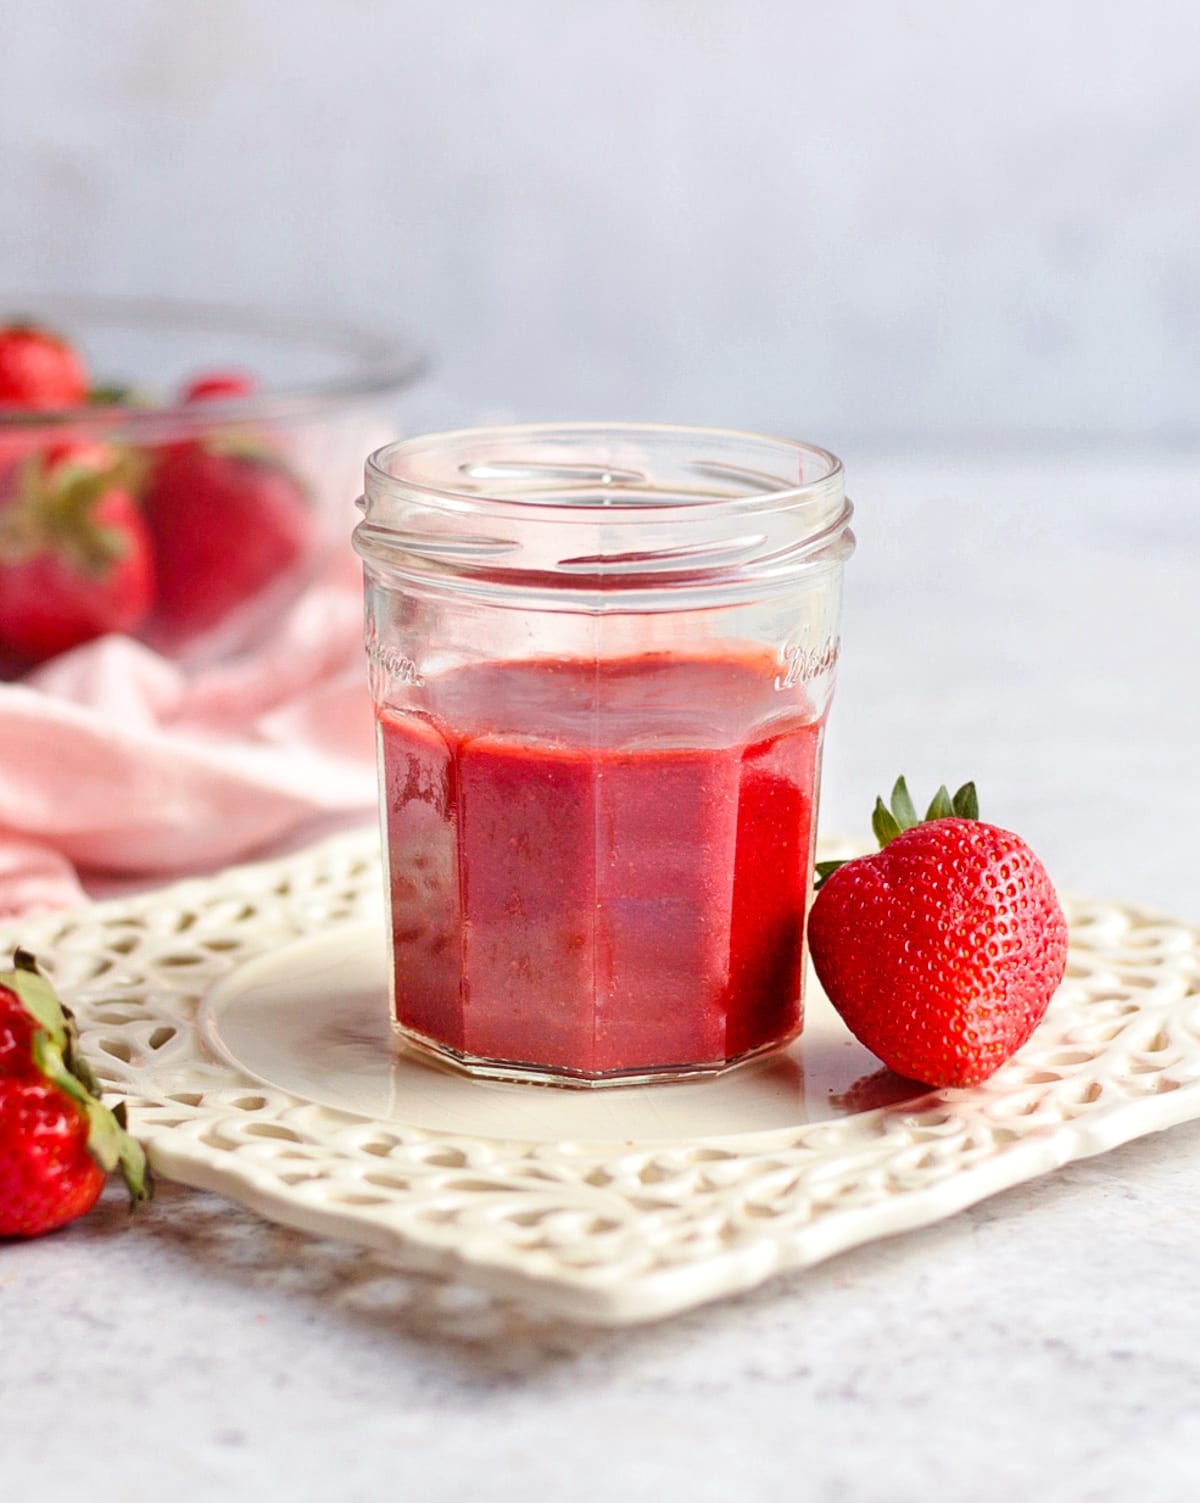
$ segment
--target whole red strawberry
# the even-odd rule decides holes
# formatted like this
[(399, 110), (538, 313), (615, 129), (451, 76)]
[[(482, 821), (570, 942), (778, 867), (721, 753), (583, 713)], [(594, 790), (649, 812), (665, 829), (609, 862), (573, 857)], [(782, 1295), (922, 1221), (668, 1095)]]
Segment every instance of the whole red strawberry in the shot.
[(154, 568), (149, 535), (134, 497), (124, 480), (121, 457), (107, 445), (64, 442), (24, 462), (16, 473), (15, 487), (0, 505), (0, 645), (25, 662), (36, 663), (106, 633), (135, 631), (147, 617), (154, 600)]
[(167, 645), (182, 643), (223, 622), (235, 609), (263, 593), (305, 560), (310, 546), (311, 516), (306, 494), (291, 470), (259, 445), (213, 440), (172, 446), (164, 451), (152, 472), (143, 502), (155, 549), (159, 587), (158, 634)]
[(151, 1194), (151, 1182), (143, 1151), (126, 1130), (123, 1106), (112, 1112), (102, 1104), (94, 1077), (80, 1054), (74, 1020), (26, 952), (17, 951), (12, 972), (0, 976), (0, 1237), (33, 1237), (62, 1226), (93, 1207), (109, 1172), (119, 1166), (135, 1206)]
[(0, 328), (0, 406), (28, 410), (53, 410), (69, 408), (84, 402), (87, 396), (88, 380), (82, 361), (74, 349), (59, 336), (34, 324), (15, 322)]
[(891, 810), (877, 800), (873, 823), (882, 850), (845, 863), (822, 863), (818, 868), (820, 887), (810, 913), (808, 936), (814, 967), (828, 997), (854, 1035), (896, 1073), (935, 1086), (968, 1086), (984, 1081), (1024, 1043), (1043, 1016), (1066, 968), (1067, 928), (1057, 897), (1042, 864), (1019, 836), (980, 821), (974, 786), (968, 783), (951, 799), (943, 787), (921, 822), (902, 777), (893, 791)]

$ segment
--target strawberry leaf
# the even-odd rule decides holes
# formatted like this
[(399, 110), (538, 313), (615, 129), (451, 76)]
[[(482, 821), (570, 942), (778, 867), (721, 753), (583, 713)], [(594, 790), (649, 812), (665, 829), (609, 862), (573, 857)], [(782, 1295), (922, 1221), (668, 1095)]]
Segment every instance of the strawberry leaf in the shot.
[(153, 1193), (153, 1179), (145, 1152), (140, 1143), (128, 1133), (125, 1102), (120, 1102), (112, 1111), (120, 1133), (119, 1163), (123, 1178), (130, 1195), (130, 1207), (131, 1211), (150, 1199)]
[(953, 811), (958, 817), (969, 820), (979, 820), (979, 805), (975, 785), (972, 781), (965, 784), (957, 790), (953, 797), (952, 803)]
[(934, 821), (953, 816), (954, 811), (950, 796), (946, 786), (942, 785), (934, 796), (925, 817), (925, 822)]
[(840, 860), (828, 860), (815, 863), (815, 869), (814, 890), (819, 890), (830, 876), (847, 862)]
[(120, 1128), (111, 1111), (98, 1102), (90, 1101), (83, 1109), (88, 1122), (88, 1151), (99, 1166), (108, 1174), (120, 1163)]
[(37, 1025), (40, 1032), (44, 1032), (59, 1050), (65, 1049), (67, 1042), (67, 1026), (61, 1004), (49, 982), (41, 973), (33, 956), (19, 947), (14, 954), (13, 971), (0, 975), (0, 982), (14, 992)]
[(67, 1068), (89, 1093), (98, 1097), (100, 1093), (100, 1086), (89, 1063), (79, 1050), (79, 1041), (78, 1030), (72, 1011), (63, 1003), (61, 1008), (65, 1023), (65, 1040), (63, 1044), (63, 1058)]
[(905, 830), (913, 827), (920, 822), (919, 818), (908, 789), (905, 778), (902, 774), (895, 783), (891, 798), (891, 810), (901, 829)]
[(877, 798), (872, 817), (872, 827), (881, 849), (904, 832), (903, 828), (881, 798)]

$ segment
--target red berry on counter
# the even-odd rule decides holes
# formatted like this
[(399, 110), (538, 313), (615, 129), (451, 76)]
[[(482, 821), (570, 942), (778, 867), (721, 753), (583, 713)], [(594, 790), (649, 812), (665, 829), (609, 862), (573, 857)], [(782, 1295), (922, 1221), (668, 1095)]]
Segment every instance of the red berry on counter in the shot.
[(165, 641), (180, 642), (204, 632), (275, 583), (304, 560), (310, 545), (311, 515), (306, 493), (294, 473), (274, 456), (253, 447), (224, 446), (213, 442), (177, 445), (164, 450), (150, 477), (143, 502), (155, 549), (159, 590), (158, 622)]
[(51, 410), (70, 408), (83, 403), (87, 397), (88, 379), (80, 357), (67, 341), (47, 330), (28, 323), (11, 323), (0, 329), (0, 409)]
[(968, 784), (952, 799), (940, 789), (924, 821), (918, 819), (903, 779), (898, 780), (890, 809), (878, 800), (873, 823), (883, 849), (869, 856), (817, 867), (821, 883), (808, 920), (810, 949), (816, 973), (836, 1010), (856, 1037), (896, 1073), (935, 1087), (970, 1086), (985, 1080), (1016, 1052), (1041, 1019), (1066, 970), (1067, 928), (1055, 891), (1041, 862), (1019, 836), (980, 821), (973, 785)]
[(109, 632), (129, 632), (140, 626), (149, 614), (154, 599), (154, 571), (149, 536), (138, 507), (125, 480), (120, 455), (108, 446), (89, 443), (60, 443), (25, 461), (9, 480), (9, 494), (0, 499), (0, 647), (33, 664)]
[(144, 1152), (126, 1130), (123, 1108), (111, 1111), (101, 1103), (95, 1079), (80, 1054), (74, 1021), (28, 954), (18, 950), (12, 971), (0, 977), (0, 1018), (15, 1019), (14, 999), (26, 1021), (20, 1031), (29, 1043), (4, 1053), (5, 1024), (0, 1021), (0, 1237), (32, 1237), (57, 1228), (88, 1211), (96, 1203), (108, 1172), (120, 1166), (134, 1206), (148, 1198), (152, 1187)]
[(88, 1151), (89, 1121), (77, 1103), (43, 1080), (0, 1078), (0, 1236), (32, 1237), (51, 1231), (88, 1212), (98, 1199), (107, 1175)]
[(203, 373), (190, 381), (181, 392), (182, 401), (188, 404), (205, 401), (232, 401), (255, 395), (259, 389), (259, 384), (255, 378), (244, 372), (233, 370), (218, 370)]

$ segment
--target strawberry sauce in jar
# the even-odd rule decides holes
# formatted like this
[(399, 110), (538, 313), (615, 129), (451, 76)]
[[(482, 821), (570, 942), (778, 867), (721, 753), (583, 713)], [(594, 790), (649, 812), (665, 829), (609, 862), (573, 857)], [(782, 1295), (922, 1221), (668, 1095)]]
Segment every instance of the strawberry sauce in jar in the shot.
[(371, 457), (357, 542), (367, 579), (367, 645), (378, 723), (396, 1027), (407, 1042), (473, 1073), (579, 1086), (707, 1074), (784, 1043), (799, 1031), (822, 733), (836, 666), (841, 567), (853, 544), (839, 462), (811, 446), (718, 430), (630, 426), (566, 425), (465, 431), (402, 442)]

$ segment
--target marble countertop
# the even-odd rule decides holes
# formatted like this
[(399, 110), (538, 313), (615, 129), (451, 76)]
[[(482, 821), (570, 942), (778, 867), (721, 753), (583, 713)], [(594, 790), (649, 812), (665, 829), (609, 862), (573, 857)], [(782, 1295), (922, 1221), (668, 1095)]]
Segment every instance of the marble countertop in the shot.
[[(1200, 1304), (1194, 1293), (1200, 1195), (1200, 1123), (1149, 1138), (990, 1200), (937, 1227), (851, 1252), (822, 1267), (661, 1325), (617, 1333), (574, 1328), (458, 1286), (405, 1276), (358, 1248), (279, 1229), (213, 1196), (164, 1184), (150, 1211), (130, 1222), (115, 1188), (92, 1216), (50, 1239), (0, 1248), (0, 1443), (6, 1496), (65, 1500), (84, 1484), (96, 1503), (348, 1500), (545, 1496), (565, 1500), (827, 1500), (832, 1503), (918, 1503), (933, 1495), (976, 1502), (1036, 1496), (1043, 1503), (1174, 1500), (1191, 1493), (1200, 1461)], [(849, 465), (861, 545), (848, 570), (841, 680), (828, 749), (823, 824), (831, 833), (864, 829), (870, 802), (903, 769), (917, 793), (975, 776), (986, 817), (1023, 831), (1064, 889), (1139, 901), (1187, 918), (1200, 918), (1200, 878), (1192, 848), (1200, 820), (1200, 698), (1194, 690), (1200, 574), (1200, 462), (1100, 457), (1032, 463), (1001, 456), (988, 463), (866, 460)]]

